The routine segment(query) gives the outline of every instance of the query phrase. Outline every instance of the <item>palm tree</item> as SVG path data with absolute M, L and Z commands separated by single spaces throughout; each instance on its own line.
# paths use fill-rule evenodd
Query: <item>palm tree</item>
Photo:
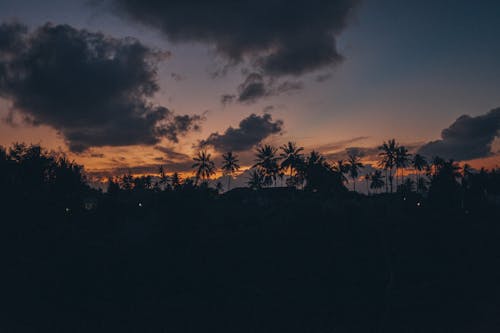
M 360 169 L 364 168 L 364 165 L 360 162 L 360 157 L 355 154 L 349 154 L 348 159 L 348 168 L 350 177 L 353 179 L 353 183 L 354 191 L 356 191 L 356 179 L 358 178 Z
M 427 180 L 423 177 L 419 177 L 417 181 L 416 188 L 418 193 L 423 193 L 427 191 Z
M 159 180 L 157 184 L 157 188 L 158 186 L 160 190 L 162 190 L 167 186 L 168 186 L 169 177 L 165 172 L 165 170 L 163 166 L 160 166 L 159 169 L 158 174 L 159 172 Z
M 382 172 L 379 170 L 377 170 L 371 175 L 370 180 L 371 178 L 370 188 L 375 190 L 377 191 L 381 189 L 385 184 L 383 180 Z
M 341 159 L 337 161 L 333 167 L 333 171 L 334 170 L 339 173 L 340 176 L 343 183 L 347 183 L 348 181 L 346 177 L 345 178 L 345 174 L 349 172 L 349 165 L 345 163 L 345 161 Z
M 173 189 L 178 189 L 180 186 L 182 181 L 178 173 L 176 172 L 172 174 L 170 182 Z
M 403 184 L 404 173 L 404 169 L 409 165 L 411 156 L 408 152 L 407 148 L 403 146 L 399 146 L 396 150 L 395 155 L 396 178 L 396 188 L 397 186 L 397 173 L 399 168 L 401 171 L 401 184 Z
M 250 188 L 254 190 L 257 190 L 262 188 L 264 181 L 263 176 L 259 170 L 257 169 L 253 169 L 250 174 L 250 176 L 248 179 L 247 183 Z
M 230 182 L 233 175 L 236 172 L 240 169 L 240 167 L 238 163 L 239 161 L 237 157 L 237 155 L 235 155 L 231 152 L 227 152 L 227 153 L 222 155 L 223 159 L 223 164 L 221 169 L 222 169 L 224 175 L 228 176 L 228 182 L 227 187 L 229 191 L 230 188 Z
M 419 186 L 421 175 L 422 170 L 424 170 L 426 168 L 427 164 L 425 157 L 419 154 L 415 154 L 412 161 L 412 166 L 417 172 L 417 192 L 419 192 Z
M 303 157 L 301 153 L 304 149 L 303 147 L 297 147 L 296 142 L 289 142 L 279 148 L 283 151 L 280 155 L 282 161 L 280 165 L 281 169 L 289 171 L 289 177 L 292 178 L 294 174 L 297 170 L 298 164 L 302 161 Z
M 196 162 L 192 166 L 195 170 L 196 175 L 195 180 L 195 185 L 197 185 L 200 178 L 204 181 L 209 179 L 216 172 L 216 168 L 214 163 L 211 159 L 211 155 L 204 150 L 198 152 L 197 156 L 192 159 Z
M 396 153 L 398 146 L 394 138 L 383 143 L 379 148 L 380 151 L 379 156 L 382 158 L 378 165 L 385 170 L 386 186 L 386 192 L 388 192 L 387 180 L 389 180 L 391 193 L 393 192 L 393 169 L 396 164 Z
M 370 195 L 370 187 L 369 187 L 372 174 L 370 173 L 368 173 L 363 176 L 365 177 L 363 177 L 366 183 L 367 194 Z
M 256 161 L 255 159 L 256 164 L 252 167 L 258 168 L 264 178 L 264 185 L 268 186 L 276 183 L 276 179 L 279 172 L 279 167 L 278 165 L 279 157 L 276 156 L 277 149 L 270 145 L 266 145 L 257 147 Z

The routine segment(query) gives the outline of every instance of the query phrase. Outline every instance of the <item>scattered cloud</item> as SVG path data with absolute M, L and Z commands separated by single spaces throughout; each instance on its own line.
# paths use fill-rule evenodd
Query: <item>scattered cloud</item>
M 340 150 L 346 148 L 347 146 L 357 142 L 363 141 L 369 139 L 369 137 L 365 136 L 360 136 L 349 139 L 337 141 L 325 144 L 322 145 L 317 148 L 318 151 L 324 153 L 328 153 Z
M 328 80 L 333 76 L 332 73 L 326 73 L 324 74 L 320 74 L 316 76 L 315 81 L 320 83 L 324 82 Z
M 154 148 L 158 151 L 162 152 L 165 156 L 164 155 L 164 160 L 185 161 L 191 161 L 191 159 L 189 155 L 182 153 L 177 152 L 173 149 L 169 147 L 159 146 L 155 146 Z
M 239 85 L 237 94 L 226 94 L 221 96 L 221 102 L 225 105 L 237 100 L 239 103 L 250 104 L 254 103 L 258 100 L 265 97 L 280 95 L 286 93 L 290 94 L 303 89 L 303 83 L 299 81 L 285 81 L 277 84 L 275 79 L 270 78 L 266 78 L 261 74 L 253 72 L 247 75 L 245 81 Z
M 467 115 L 460 116 L 447 128 L 443 129 L 440 140 L 432 141 L 422 146 L 418 152 L 421 154 L 429 157 L 438 156 L 448 159 L 453 159 L 459 161 L 487 157 L 492 155 L 492 144 L 496 137 L 498 137 L 500 132 L 500 108 L 490 110 L 487 114 L 474 117 Z
M 273 121 L 271 114 L 264 114 L 261 116 L 254 114 L 251 115 L 240 121 L 238 128 L 228 127 L 223 134 L 216 132 L 211 134 L 207 139 L 200 142 L 200 147 L 211 146 L 216 150 L 220 152 L 231 151 L 248 151 L 268 137 L 272 135 L 281 133 L 283 126 L 283 121 L 279 120 Z
M 168 108 L 152 104 L 149 100 L 159 89 L 157 82 L 157 65 L 171 54 L 149 48 L 133 38 L 114 38 L 103 34 L 76 29 L 70 26 L 46 24 L 30 33 L 26 26 L 16 23 L 0 23 L 0 97 L 11 101 L 15 110 L 23 115 L 24 121 L 36 126 L 43 124 L 53 127 L 63 136 L 72 152 L 82 152 L 91 147 L 141 145 L 154 145 L 164 138 L 177 143 L 179 137 L 199 128 L 202 116 L 176 115 Z
M 178 81 L 182 81 L 186 78 L 180 74 L 173 72 L 171 72 L 170 77 L 175 81 L 180 82 Z

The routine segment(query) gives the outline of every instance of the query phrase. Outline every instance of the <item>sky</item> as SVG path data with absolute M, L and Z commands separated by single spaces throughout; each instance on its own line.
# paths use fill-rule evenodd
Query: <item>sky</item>
M 43 2 L 32 0 L 2 0 L 0 7 L 0 145 L 7 146 L 14 142 L 37 143 L 66 154 L 95 174 L 140 173 L 155 172 L 161 164 L 169 171 L 189 172 L 194 153 L 202 147 L 209 150 L 218 162 L 223 151 L 234 150 L 244 166 L 251 165 L 256 144 L 270 143 L 277 146 L 291 140 L 310 150 L 317 149 L 333 160 L 355 149 L 368 163 L 375 158 L 377 145 L 394 137 L 413 152 L 471 162 L 475 167 L 500 165 L 500 42 L 500 3 L 496 1 L 398 1 L 394 0 L 262 1 L 52 0 Z

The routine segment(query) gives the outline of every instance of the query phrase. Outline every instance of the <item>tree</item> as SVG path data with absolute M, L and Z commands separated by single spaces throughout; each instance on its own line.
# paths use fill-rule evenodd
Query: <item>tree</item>
M 181 178 L 177 172 L 174 172 L 172 175 L 170 180 L 172 188 L 174 189 L 178 189 L 181 186 L 182 182 Z
M 415 154 L 412 161 L 412 166 L 417 173 L 417 192 L 420 192 L 420 189 L 419 184 L 421 183 L 420 179 L 421 177 L 421 173 L 427 166 L 427 162 L 424 156 L 423 156 L 419 154 Z
M 349 154 L 348 159 L 348 168 L 350 177 L 354 180 L 353 181 L 354 191 L 356 191 L 356 179 L 358 178 L 360 169 L 364 168 L 364 165 L 360 162 L 360 157 L 355 154 Z
M 382 172 L 380 170 L 376 170 L 371 176 L 370 178 L 371 182 L 370 184 L 370 188 L 376 190 L 374 191 L 379 191 L 385 184 L 383 180 Z
M 264 178 L 260 171 L 257 169 L 253 169 L 251 172 L 249 177 L 247 183 L 250 188 L 254 190 L 258 190 L 261 189 L 264 183 Z
M 396 150 L 395 155 L 396 178 L 396 187 L 397 185 L 397 176 L 398 170 L 401 170 L 401 184 L 403 184 L 404 173 L 404 169 L 409 165 L 411 156 L 408 152 L 407 148 L 403 146 L 399 146 Z
M 390 188 L 391 194 L 393 191 L 393 170 L 396 164 L 396 153 L 398 146 L 395 139 L 391 139 L 379 146 L 379 156 L 382 158 L 379 162 L 379 166 L 385 170 L 386 186 L 386 192 L 390 191 L 389 190 L 387 184 L 390 183 Z
M 306 189 L 315 192 L 329 193 L 332 194 L 341 193 L 347 191 L 342 181 L 341 173 L 333 169 L 321 154 L 313 150 L 306 159 L 300 170 L 301 177 L 306 181 Z
M 169 177 L 165 172 L 165 170 L 163 166 L 160 166 L 158 171 L 159 175 L 159 180 L 157 184 L 157 187 L 162 190 L 169 186 L 168 181 L 169 183 Z
M 114 181 L 115 180 L 111 177 L 108 177 L 107 182 L 108 186 L 107 187 L 107 193 L 112 195 L 115 194 L 120 191 L 120 188 L 118 183 Z
M 341 159 L 337 161 L 333 167 L 334 170 L 339 173 L 340 176 L 343 183 L 347 183 L 348 181 L 346 177 L 345 176 L 349 171 L 349 165 L 345 163 L 345 161 Z
M 132 175 L 130 171 L 128 173 L 122 176 L 121 181 L 121 187 L 126 191 L 130 191 L 133 189 L 134 183 L 134 178 Z
M 304 149 L 303 147 L 297 147 L 296 142 L 290 142 L 280 147 L 282 152 L 280 156 L 282 160 L 280 167 L 284 170 L 289 170 L 289 177 L 292 178 L 296 172 L 299 165 L 302 161 L 303 157 L 301 153 Z
M 224 175 L 229 177 L 228 178 L 228 182 L 227 187 L 229 191 L 230 188 L 230 181 L 234 173 L 238 171 L 240 167 L 238 163 L 239 161 L 236 155 L 235 155 L 231 152 L 226 152 L 228 153 L 222 155 L 223 159 L 222 170 Z
M 276 183 L 276 180 L 279 170 L 278 162 L 280 158 L 276 156 L 277 149 L 269 145 L 265 145 L 257 147 L 256 161 L 255 159 L 256 164 L 252 167 L 259 169 L 259 170 L 264 178 L 264 185 L 268 186 Z
M 366 173 L 368 174 L 365 174 L 363 178 L 364 178 L 366 184 L 367 194 L 370 195 L 370 187 L 369 187 L 372 174 L 370 173 Z
M 198 183 L 200 178 L 204 181 L 208 180 L 216 172 L 216 168 L 214 163 L 211 159 L 211 155 L 204 150 L 198 152 L 197 156 L 192 159 L 196 162 L 192 166 L 193 169 L 197 169 L 195 171 L 196 176 L 195 177 L 195 187 Z

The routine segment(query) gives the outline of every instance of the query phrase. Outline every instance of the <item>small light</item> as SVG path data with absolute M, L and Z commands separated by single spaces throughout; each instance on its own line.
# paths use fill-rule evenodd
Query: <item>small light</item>
M 70 212 L 70 208 L 65 208 L 65 210 L 68 214 Z
M 403 200 L 406 201 L 406 197 L 404 197 Z
M 421 205 L 421 203 L 419 202 L 417 202 L 417 206 L 420 207 Z
M 143 207 L 142 203 L 139 203 L 138 205 L 139 207 Z

